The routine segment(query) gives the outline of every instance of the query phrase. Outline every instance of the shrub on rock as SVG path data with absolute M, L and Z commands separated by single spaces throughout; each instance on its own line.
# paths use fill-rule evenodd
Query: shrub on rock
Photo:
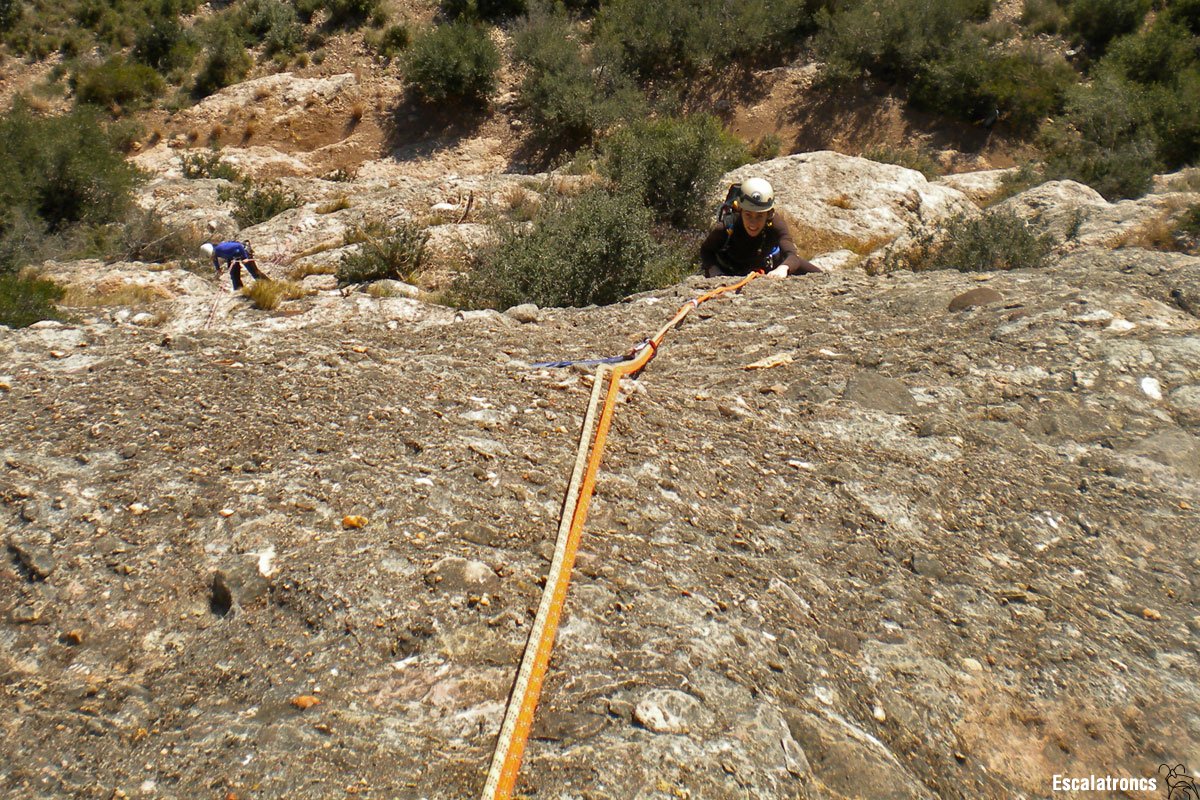
M 340 286 L 390 279 L 412 283 L 422 267 L 429 233 L 412 222 L 401 222 L 394 228 L 390 229 L 379 223 L 371 224 L 352 233 L 351 238 L 359 240 L 362 244 L 358 251 L 344 255 L 337 268 L 336 277 Z
M 495 91 L 500 63 L 499 52 L 483 27 L 464 21 L 457 21 L 450 24 L 438 26 L 421 34 L 411 45 L 405 65 L 405 75 L 422 101 L 428 104 L 465 103 L 482 106 Z
M 602 144 L 601 172 L 612 180 L 633 200 L 650 208 L 658 221 L 681 227 L 699 225 L 711 211 L 709 201 L 717 182 L 724 173 L 751 160 L 744 143 L 725 131 L 718 119 L 705 114 L 688 117 L 640 121 L 616 133 Z
M 139 106 L 161 93 L 164 87 L 164 81 L 152 67 L 139 63 L 126 61 L 123 56 L 117 55 L 98 65 L 78 69 L 72 78 L 78 102 L 113 109 Z
M 545 203 L 529 231 L 515 225 L 502 234 L 501 240 L 476 269 L 460 278 L 454 290 L 463 305 L 503 309 L 531 302 L 543 307 L 601 305 L 615 302 L 634 292 L 670 284 L 691 268 L 686 258 L 661 242 L 651 228 L 652 214 L 647 208 L 623 193 L 595 187 L 576 198 Z

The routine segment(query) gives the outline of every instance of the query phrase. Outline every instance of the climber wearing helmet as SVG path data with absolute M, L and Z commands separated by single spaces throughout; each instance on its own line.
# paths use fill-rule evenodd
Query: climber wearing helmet
M 740 186 L 740 194 L 733 190 L 727 202 L 734 213 L 727 215 L 709 234 L 701 245 L 701 265 L 705 276 L 744 275 L 761 269 L 774 278 L 803 273 L 820 273 L 820 269 L 800 256 L 792 240 L 786 220 L 776 214 L 773 188 L 769 182 L 759 176 L 745 180 Z
M 235 291 L 242 289 L 241 270 L 243 265 L 256 280 L 263 280 L 267 278 L 258 268 L 252 253 L 245 244 L 235 241 L 227 241 L 214 245 L 207 242 L 201 245 L 201 249 L 204 254 L 212 258 L 214 269 L 219 273 L 221 269 L 221 260 L 227 261 L 229 265 L 231 282 Z

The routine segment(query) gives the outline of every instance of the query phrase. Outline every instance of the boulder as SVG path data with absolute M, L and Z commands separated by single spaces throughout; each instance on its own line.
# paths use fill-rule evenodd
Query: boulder
M 1111 204 L 1092 188 L 1073 181 L 1050 181 L 1014 196 L 995 206 L 996 210 L 1008 210 L 1027 222 L 1036 232 L 1048 235 L 1059 245 L 1071 248 L 1082 246 L 1115 247 L 1121 245 L 1141 228 L 1170 215 L 1180 198 L 1175 195 L 1153 195 L 1137 200 L 1124 200 Z
M 775 189 L 777 206 L 791 221 L 796 241 L 802 252 L 815 255 L 845 248 L 866 252 L 899 235 L 917 222 L 940 220 L 975 208 L 965 193 L 944 185 L 931 183 L 918 171 L 829 151 L 820 151 L 788 156 L 738 168 L 722 177 L 721 197 L 727 185 L 754 176 L 766 177 Z M 720 202 L 720 197 L 713 197 L 714 206 Z
M 1002 191 L 1004 177 L 1016 172 L 1016 168 L 1008 168 L 962 173 L 945 176 L 932 183 L 936 185 L 944 186 L 964 194 L 973 202 L 981 205 L 992 199 Z

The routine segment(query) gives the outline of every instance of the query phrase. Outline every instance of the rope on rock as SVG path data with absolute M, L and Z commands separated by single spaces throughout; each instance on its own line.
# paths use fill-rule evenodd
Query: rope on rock
M 603 363 L 597 368 L 591 397 L 581 433 L 575 466 L 564 500 L 554 555 L 535 619 L 510 696 L 481 800 L 511 800 L 520 766 L 545 678 L 585 520 L 593 493 L 607 435 L 611 426 L 622 377 L 638 374 L 654 357 L 667 333 L 680 325 L 689 313 L 703 303 L 725 293 L 738 291 L 763 273 L 755 272 L 735 283 L 711 291 L 684 304 L 667 324 L 639 345 L 616 366 Z M 607 379 L 608 387 L 598 424 L 595 419 L 601 388 Z

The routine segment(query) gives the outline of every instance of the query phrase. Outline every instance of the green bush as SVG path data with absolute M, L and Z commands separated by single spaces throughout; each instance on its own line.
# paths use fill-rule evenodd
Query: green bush
M 601 173 L 614 181 L 622 193 L 633 201 L 653 209 L 656 219 L 680 227 L 698 226 L 710 212 L 709 199 L 720 177 L 730 169 L 750 161 L 749 154 L 744 144 L 726 132 L 718 120 L 705 114 L 679 119 L 671 118 L 641 121 L 621 130 L 602 143 Z
M 1042 139 L 1051 143 L 1044 170 L 1045 179 L 1068 179 L 1087 184 L 1111 201 L 1141 197 L 1150 189 L 1158 164 L 1153 140 L 1144 135 L 1113 147 L 1104 147 L 1055 126 L 1048 132 L 1043 132 Z
M 248 0 L 240 8 L 240 27 L 254 36 L 253 41 L 261 43 L 267 56 L 279 53 L 291 54 L 297 51 L 302 40 L 303 32 L 293 6 L 280 0 Z
M 1166 7 L 1166 15 L 1167 19 L 1182 25 L 1189 29 L 1193 34 L 1200 35 L 1200 0 L 1174 0 Z
M 19 207 L 11 207 L 0 210 L 0 275 L 14 273 L 22 267 L 37 261 L 44 238 L 45 225 L 31 210 Z
M 527 13 L 528 8 L 526 0 L 441 0 L 440 5 L 441 13 L 449 20 L 461 19 L 495 21 L 519 17 Z
M 961 43 L 960 32 L 965 21 L 985 18 L 990 8 L 988 0 L 948 0 L 933 3 L 922 0 L 864 0 L 864 2 L 837 7 L 836 11 L 823 10 L 817 17 L 820 30 L 813 42 L 817 52 L 827 62 L 827 75 L 834 81 L 856 78 L 865 73 L 886 81 L 899 82 L 911 80 L 928 63 L 936 62 L 943 49 L 951 43 Z
M 408 48 L 411 42 L 411 34 L 407 25 L 397 24 L 388 27 L 377 37 L 372 39 L 372 46 L 378 56 L 389 60 L 397 58 Z
M 497 86 L 497 75 L 500 65 L 499 52 L 483 27 L 462 20 L 430 29 L 418 36 L 411 46 L 405 65 L 405 75 L 422 101 L 429 104 L 458 103 L 485 105 Z
M 885 273 L 904 268 L 912 271 L 953 270 L 968 272 L 1042 268 L 1048 266 L 1053 243 L 1049 237 L 1036 234 L 1014 212 L 1007 210 L 995 210 L 974 218 L 958 215 L 947 221 L 939 233 L 929 229 L 914 233 L 912 246 L 908 250 L 889 255 L 884 266 Z
M 518 101 L 523 113 L 530 121 L 535 137 L 545 146 L 573 149 L 592 142 L 597 136 L 617 123 L 641 115 L 643 103 L 641 94 L 618 68 L 610 66 L 599 70 L 579 41 L 575 27 L 563 13 L 534 12 L 514 32 L 514 57 L 527 69 L 518 90 Z
M 764 62 L 801 39 L 800 33 L 810 27 L 812 18 L 806 0 L 763 0 L 759 2 L 728 3 L 723 0 L 611 0 L 600 4 L 594 26 L 595 39 L 602 52 L 616 53 L 641 80 L 648 82 L 691 77 L 708 68 L 722 68 L 734 63 L 744 65 Z
M 1042 268 L 1048 265 L 1053 244 L 1049 237 L 1037 234 L 1012 211 L 997 210 L 972 219 L 958 217 L 950 220 L 946 226 L 946 246 L 939 248 L 925 269 L 952 269 L 967 272 Z
M 429 233 L 411 222 L 401 222 L 394 229 L 380 223 L 373 223 L 351 235 L 362 243 L 357 252 L 344 255 L 337 268 L 336 276 L 339 286 L 363 283 L 385 279 L 401 280 L 412 284 L 423 264 Z
M 283 212 L 299 206 L 301 201 L 294 193 L 277 183 L 259 187 L 249 180 L 243 180 L 233 187 L 220 189 L 217 196 L 223 201 L 230 200 L 234 203 L 233 216 L 241 228 L 253 226 L 271 219 Z
M 218 150 L 195 152 L 184 152 L 181 156 L 181 166 L 183 177 L 187 179 L 197 179 L 206 178 L 223 179 L 231 181 L 240 181 L 245 180 L 240 172 L 232 165 L 222 161 Z
M 1062 32 L 1067 26 L 1067 17 L 1066 12 L 1057 0 L 1024 0 L 1023 8 L 1020 22 L 1031 34 L 1049 34 L 1056 35 Z
M 1150 27 L 1113 41 L 1095 72 L 1109 82 L 1119 81 L 1129 86 L 1127 94 L 1136 95 L 1148 122 L 1141 125 L 1141 135 L 1151 138 L 1162 166 L 1172 169 L 1194 162 L 1200 150 L 1200 61 L 1197 51 L 1197 38 L 1180 22 L 1162 16 Z
M 193 93 L 199 97 L 204 97 L 241 80 L 251 68 L 253 63 L 238 33 L 227 19 L 222 19 L 213 25 L 207 32 L 207 56 L 195 80 Z
M 989 74 L 990 52 L 981 37 L 960 30 L 938 53 L 930 53 L 911 69 L 910 100 L 916 107 L 969 120 L 981 120 L 995 108 L 995 98 L 989 95 L 985 87 Z
M 1010 129 L 1022 135 L 1033 134 L 1046 117 L 1057 113 L 1061 110 L 1067 90 L 1078 83 L 1078 75 L 1057 53 L 1027 47 L 1015 51 L 989 56 L 982 91 Z
M 771 132 L 753 141 L 749 147 L 749 157 L 756 162 L 771 160 L 780 156 L 783 147 L 783 143 L 779 136 Z
M 1144 89 L 1114 72 L 1101 70 L 1091 85 L 1074 87 L 1069 90 L 1063 119 L 1044 128 L 1040 134 L 1041 146 L 1046 153 L 1045 175 L 1048 179 L 1065 178 L 1086 183 L 1109 199 L 1140 196 L 1146 192 L 1160 163 L 1151 114 Z
M 1109 43 L 1117 37 L 1134 31 L 1140 26 L 1150 7 L 1150 0 L 1072 0 L 1068 10 L 1068 27 L 1080 40 L 1090 53 L 1098 56 L 1104 53 Z
M 0 0 L 0 32 L 8 31 L 13 27 L 22 16 L 23 8 L 21 0 Z
M 1196 204 L 1187 209 L 1181 216 L 1176 225 L 1177 230 L 1195 237 L 1200 235 L 1200 204 Z
M 577 197 L 544 204 L 530 231 L 513 226 L 502 233 L 501 242 L 485 256 L 481 264 L 456 282 L 454 292 L 465 306 L 503 309 L 529 301 L 544 307 L 601 305 L 613 303 L 637 291 L 650 289 L 680 278 L 690 267 L 688 259 L 663 244 L 651 229 L 651 212 L 624 193 L 593 189 Z
M 67 115 L 43 118 L 35 117 L 23 102 L 17 101 L 10 112 L 0 119 L 0 209 L 19 210 L 51 231 L 57 231 L 77 222 L 104 223 L 119 219 L 129 204 L 131 190 L 139 177 L 137 170 L 127 163 L 114 143 L 113 136 L 94 111 L 80 108 Z
M 152 67 L 139 63 L 126 61 L 123 56 L 115 55 L 100 65 L 82 68 L 75 73 L 72 79 L 77 99 L 82 103 L 109 108 L 131 108 L 139 106 L 160 94 L 164 88 L 164 81 Z
M 865 158 L 880 163 L 892 164 L 919 171 L 929 180 L 935 180 L 941 177 L 943 171 L 932 152 L 925 148 L 913 146 L 897 146 L 881 145 L 869 149 L 861 154 Z
M 196 47 L 195 39 L 183 26 L 179 18 L 181 11 L 178 0 L 159 0 L 158 5 L 151 5 L 152 12 L 146 24 L 139 28 L 132 52 L 133 59 L 147 65 L 164 74 L 183 69 L 191 64 Z
M 50 281 L 37 278 L 28 278 L 10 274 L 0 274 L 0 324 L 15 328 L 25 327 L 42 320 L 61 318 L 54 303 L 61 299 L 65 292 L 61 287 Z
M 368 20 L 380 13 L 381 6 L 381 0 L 328 0 L 317 3 L 317 7 L 324 6 L 329 12 L 329 24 L 334 27 L 348 28 L 360 26 Z
M 1184 70 L 1195 64 L 1197 60 L 1197 44 L 1189 29 L 1177 23 L 1161 20 L 1155 24 L 1139 32 L 1121 37 L 1112 42 L 1103 60 L 1106 66 L 1114 68 L 1129 79 L 1142 84 L 1158 83 L 1169 84 Z
M 105 256 L 113 260 L 161 263 L 191 255 L 193 245 L 183 230 L 167 226 L 157 209 L 144 209 L 134 206 L 120 226 L 114 248 Z
M 1200 156 L 1200 68 L 1193 67 L 1179 73 L 1171 85 L 1148 86 L 1145 97 L 1157 139 L 1157 153 L 1163 164 L 1170 169 L 1175 169 L 1191 164 L 1195 164 Z

